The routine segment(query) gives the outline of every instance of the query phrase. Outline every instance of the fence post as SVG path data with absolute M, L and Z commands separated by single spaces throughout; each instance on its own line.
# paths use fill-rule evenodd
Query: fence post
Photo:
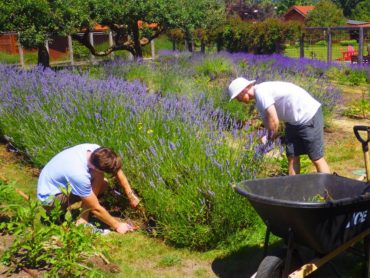
M 359 30 L 359 41 L 358 58 L 358 63 L 361 64 L 363 63 L 363 50 L 364 42 L 363 38 L 364 36 L 363 27 L 360 27 Z
M 45 47 L 50 57 L 50 52 L 48 40 L 46 40 L 45 43 Z
M 331 63 L 332 59 L 332 36 L 330 27 L 328 28 L 327 29 L 327 37 L 328 35 L 327 44 L 327 63 Z
M 89 34 L 89 40 L 90 44 L 94 47 L 94 34 L 95 33 L 91 32 Z M 93 64 L 95 64 L 95 59 L 94 55 L 90 52 L 90 62 Z
M 112 47 L 114 45 L 113 40 L 113 34 L 111 30 L 109 32 L 109 37 L 108 35 L 109 39 L 109 47 Z M 112 60 L 114 59 L 114 55 L 115 55 L 113 51 L 110 53 L 110 56 Z
M 68 45 L 70 60 L 71 66 L 74 66 L 74 59 L 73 48 L 72 39 L 71 35 L 68 35 Z
M 151 54 L 153 61 L 155 58 L 155 43 L 153 38 L 150 43 L 151 43 Z
M 304 38 L 305 34 L 303 32 L 300 38 L 300 58 L 304 58 Z
M 17 37 L 18 37 L 17 41 L 19 54 L 20 58 L 20 64 L 23 69 L 25 66 L 24 57 L 24 53 L 23 48 L 21 44 L 19 38 L 20 38 L 20 34 L 18 31 Z

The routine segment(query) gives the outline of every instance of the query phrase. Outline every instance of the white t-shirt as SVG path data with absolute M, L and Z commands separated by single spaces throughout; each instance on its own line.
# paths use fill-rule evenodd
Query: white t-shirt
M 40 201 L 44 203 L 50 203 L 52 200 L 52 196 L 61 193 L 60 187 L 66 188 L 68 181 L 72 188 L 71 192 L 75 195 L 82 197 L 86 197 L 90 195 L 92 191 L 91 184 L 91 176 L 88 168 L 87 151 L 93 151 L 100 147 L 98 144 L 81 144 L 64 150 L 53 157 L 45 166 L 42 170 L 38 180 L 37 191 L 37 196 Z
M 254 85 L 255 91 L 256 106 L 262 118 L 265 118 L 266 109 L 275 104 L 275 106 L 279 120 L 294 125 L 304 124 L 308 121 L 315 115 L 321 104 L 316 100 L 306 91 L 302 88 L 290 82 L 276 81 L 270 81 Z

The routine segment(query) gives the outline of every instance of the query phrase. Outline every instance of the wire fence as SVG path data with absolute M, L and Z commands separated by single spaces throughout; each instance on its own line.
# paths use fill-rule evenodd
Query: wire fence
M 94 64 L 104 61 L 113 59 L 117 56 L 126 59 L 132 59 L 132 55 L 127 51 L 115 51 L 106 56 L 93 56 L 88 49 L 77 41 L 72 40 L 71 36 L 65 37 L 56 37 L 49 41 L 45 42 L 46 48 L 48 49 L 51 65 L 69 65 Z M 37 64 L 37 59 L 38 53 L 37 49 L 26 49 L 20 45 L 18 34 L 14 32 L 7 33 L 0 33 L 0 63 L 14 64 L 19 66 L 26 67 Z M 89 38 L 90 42 L 98 51 L 102 51 L 113 45 L 112 32 L 91 32 Z M 150 49 L 146 51 L 146 55 L 153 59 L 155 46 L 153 40 L 149 47 Z
M 330 62 L 357 63 L 369 64 L 370 54 L 370 27 L 340 27 L 326 28 L 319 27 L 315 28 L 306 28 L 305 32 L 300 41 L 286 46 L 285 54 L 292 57 L 302 57 L 321 60 Z

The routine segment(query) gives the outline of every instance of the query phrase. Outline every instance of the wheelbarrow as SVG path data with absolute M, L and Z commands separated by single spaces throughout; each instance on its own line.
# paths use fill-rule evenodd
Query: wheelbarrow
M 364 240 L 368 252 L 367 238 L 370 233 L 370 187 L 369 183 L 332 174 L 317 173 L 313 174 L 276 177 L 244 181 L 237 184 L 236 191 L 247 198 L 267 227 L 264 245 L 264 257 L 253 277 L 260 278 L 283 277 L 305 277 L 356 243 Z M 365 160 L 368 182 L 369 180 L 369 166 L 368 147 L 370 139 L 370 127 L 362 126 L 354 126 L 354 132 L 356 137 L 362 144 Z M 304 246 L 314 251 L 316 256 L 313 260 L 299 265 L 294 265 L 296 246 Z M 286 242 L 286 248 L 277 251 L 267 256 L 270 232 L 281 238 Z M 367 140 L 362 138 L 360 132 L 367 131 Z M 370 272 L 368 266 L 368 278 L 370 278 Z

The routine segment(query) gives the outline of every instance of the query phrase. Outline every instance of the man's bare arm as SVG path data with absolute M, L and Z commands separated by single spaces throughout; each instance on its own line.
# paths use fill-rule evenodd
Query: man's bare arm
M 268 130 L 268 138 L 269 140 L 273 140 L 277 137 L 279 125 L 279 120 L 277 114 L 276 109 L 274 105 L 272 105 L 266 109 L 265 114 L 264 122 L 265 126 Z
M 116 177 L 117 179 L 121 187 L 122 187 L 126 194 L 129 200 L 131 206 L 135 208 L 136 207 L 138 206 L 139 202 L 139 198 L 134 194 L 128 181 L 122 170 L 121 169 L 117 172 Z
M 97 218 L 115 230 L 117 229 L 120 223 L 119 221 L 112 217 L 106 209 L 102 206 L 100 204 L 96 196 L 93 191 L 89 196 L 80 198 L 82 199 L 82 207 L 87 210 L 91 211 Z

